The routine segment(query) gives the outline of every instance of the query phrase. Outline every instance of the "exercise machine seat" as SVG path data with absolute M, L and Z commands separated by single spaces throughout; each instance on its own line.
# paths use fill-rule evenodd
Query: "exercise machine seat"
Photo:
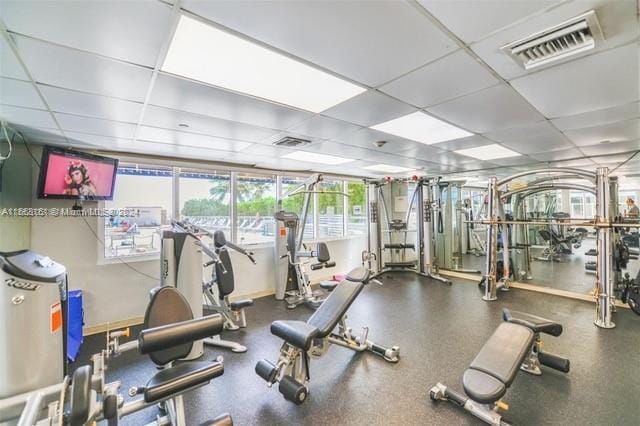
M 500 324 L 493 334 L 472 362 L 469 368 L 464 374 L 463 385 L 466 393 L 473 399 L 482 403 L 492 403 L 499 399 L 506 391 L 513 381 L 522 363 L 527 355 L 534 340 L 534 332 L 530 329 L 514 323 L 505 322 Z M 499 386 L 497 382 L 502 383 L 503 387 Z
M 497 401 L 506 393 L 507 387 L 499 380 L 485 373 L 472 369 L 467 369 L 463 376 L 463 384 L 465 391 L 470 398 L 480 403 L 488 404 Z
M 321 288 L 326 290 L 329 291 L 333 291 L 339 283 L 340 282 L 334 281 L 321 281 L 319 285 L 320 285 Z
M 224 373 L 224 368 L 222 364 L 218 362 L 188 362 L 164 369 L 155 374 L 146 384 L 144 394 L 144 399 L 146 403 L 152 403 L 176 395 L 196 386 L 205 384 Z
M 302 321 L 288 321 L 280 320 L 278 321 L 274 321 L 271 325 L 271 333 L 281 338 L 292 345 L 306 351 L 310 348 L 313 340 L 318 334 L 318 328 Z
M 246 307 L 253 306 L 254 302 L 252 299 L 243 299 L 245 300 L 240 300 L 232 302 L 231 301 L 229 305 L 232 310 L 238 310 L 242 309 Z
M 554 321 L 537 316 L 517 311 L 511 311 L 507 308 L 503 308 L 503 317 L 504 321 L 524 326 L 539 334 L 540 332 L 554 336 L 560 336 L 563 331 L 562 325 Z
M 361 280 L 356 280 L 356 278 L 368 279 L 369 274 L 367 270 L 363 268 L 359 268 L 349 273 L 348 277 L 351 276 L 352 280 L 347 279 L 339 284 L 336 288 L 308 320 L 307 324 L 319 330 L 317 337 L 325 337 L 332 331 L 361 291 L 364 285 Z

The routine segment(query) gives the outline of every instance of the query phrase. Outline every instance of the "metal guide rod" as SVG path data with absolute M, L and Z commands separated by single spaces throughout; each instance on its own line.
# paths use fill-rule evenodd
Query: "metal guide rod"
M 634 222 L 616 222 L 612 223 L 589 221 L 585 221 L 582 219 L 576 219 L 577 221 L 572 221 L 573 219 L 558 218 L 562 222 L 531 220 L 533 221 L 521 220 L 497 220 L 493 221 L 489 220 L 466 220 L 465 223 L 470 223 L 487 225 L 492 224 L 535 225 L 547 225 L 551 224 L 561 226 L 574 226 L 578 225 L 583 226 L 601 228 L 613 228 L 640 227 L 640 223 Z
M 597 227 L 596 232 L 597 259 L 596 268 L 597 304 L 595 325 L 602 328 L 614 328 L 615 324 L 612 320 L 613 306 L 614 300 L 613 283 L 612 232 L 611 228 Z M 611 199 L 610 188 L 610 184 L 607 167 L 599 167 L 596 171 L 596 223 L 608 223 L 610 220 L 610 203 Z
M 489 181 L 488 190 L 488 209 L 487 213 L 491 221 L 487 224 L 486 247 L 485 284 L 485 293 L 482 300 L 489 301 L 497 300 L 496 289 L 496 272 L 495 268 L 497 252 L 497 227 L 496 208 L 495 204 L 497 200 L 497 189 L 498 183 L 496 177 L 491 177 Z
M 594 188 L 589 186 L 577 184 L 561 183 L 540 183 L 542 184 L 530 185 L 524 186 L 507 192 L 501 193 L 501 197 L 506 198 L 519 193 L 526 192 L 528 196 L 536 193 L 545 191 L 561 189 L 569 189 L 582 191 L 596 194 Z
M 594 180 L 597 178 L 595 173 L 579 169 L 565 167 L 563 168 L 552 168 L 533 170 L 527 171 L 512 175 L 501 180 L 497 183 L 497 187 L 500 187 L 513 180 L 517 179 L 521 177 L 537 174 L 551 173 L 558 174 L 576 175 L 583 176 L 589 179 Z

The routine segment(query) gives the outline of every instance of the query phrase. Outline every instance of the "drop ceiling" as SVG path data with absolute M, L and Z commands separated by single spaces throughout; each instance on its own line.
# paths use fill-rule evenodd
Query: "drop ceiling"
M 639 29 L 637 0 L 501 0 L 326 2 L 310 1 L 284 2 L 276 1 L 208 2 L 187 0 L 130 2 L 0 1 L 0 117 L 25 134 L 29 141 L 97 150 L 140 153 L 234 163 L 279 170 L 306 170 L 360 176 L 381 176 L 370 168 L 380 163 L 428 175 L 502 175 L 549 165 L 573 165 L 595 169 L 598 165 L 619 166 L 640 146 Z M 190 16 L 364 88 L 364 92 L 317 114 L 160 71 L 181 15 Z M 589 52 L 566 61 L 526 72 L 500 49 L 504 45 L 593 9 L 598 16 L 606 41 Z M 471 136 L 428 145 L 369 128 L 420 111 L 468 132 Z M 453 152 L 494 144 L 516 151 L 520 156 L 482 161 Z M 351 163 L 328 165 L 281 158 L 297 150 L 349 158 Z M 312 144 L 294 149 L 276 147 L 271 144 L 286 135 L 310 139 Z M 618 172 L 631 174 L 640 167 L 637 158 L 621 166 Z

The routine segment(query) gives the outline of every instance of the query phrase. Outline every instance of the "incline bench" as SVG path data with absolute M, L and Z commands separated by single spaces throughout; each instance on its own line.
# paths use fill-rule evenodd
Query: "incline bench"
M 508 406 L 500 401 L 513 381 L 519 369 L 534 375 L 541 375 L 540 364 L 568 374 L 570 367 L 569 360 L 541 351 L 540 332 L 559 337 L 563 330 L 562 325 L 553 321 L 529 314 L 509 310 L 504 307 L 503 312 L 504 322 L 499 325 L 463 375 L 463 387 L 468 398 L 438 382 L 430 391 L 430 397 L 433 401 L 448 400 L 454 402 L 485 422 L 496 426 L 507 425 L 497 410 Z
M 297 404 L 304 402 L 308 394 L 307 384 L 310 378 L 309 371 L 309 355 L 319 357 L 325 353 L 332 343 L 360 352 L 367 350 L 382 356 L 386 360 L 394 363 L 399 361 L 399 347 L 386 348 L 367 340 L 368 328 L 364 326 L 362 336 L 353 336 L 350 329 L 346 324 L 346 312 L 363 288 L 370 281 L 370 271 L 361 267 L 353 270 L 348 274 L 345 280 L 338 284 L 307 322 L 299 321 L 274 321 L 271 326 L 271 332 L 285 341 L 281 349 L 279 359 L 275 365 L 264 359 L 258 362 L 255 368 L 256 373 L 271 385 L 278 381 L 280 391 L 286 399 Z M 338 325 L 338 333 L 332 332 Z

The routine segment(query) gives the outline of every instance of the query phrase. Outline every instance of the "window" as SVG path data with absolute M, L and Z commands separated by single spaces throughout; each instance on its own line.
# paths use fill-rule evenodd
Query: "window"
M 288 212 L 296 213 L 302 221 L 302 210 L 304 201 L 306 194 L 301 193 L 287 197 L 287 193 L 304 184 L 304 179 L 288 177 L 282 177 L 282 209 Z M 304 230 L 304 239 L 308 240 L 315 238 L 314 225 L 314 197 L 311 195 L 307 214 L 307 218 Z
M 170 224 L 172 217 L 172 185 L 173 173 L 171 168 L 144 165 L 119 163 L 115 185 L 114 200 L 105 202 L 105 209 L 127 209 L 135 212 L 134 216 L 130 217 L 116 213 L 104 220 L 104 257 L 108 258 L 150 255 L 159 255 L 161 240 L 161 226 Z
M 325 180 L 320 183 L 318 190 L 328 193 L 318 194 L 318 238 L 335 237 L 339 237 L 344 235 L 344 185 L 343 181 L 335 181 Z
M 570 213 L 571 217 L 576 218 L 585 218 L 584 199 L 584 193 L 576 191 L 570 191 L 570 202 L 571 208 Z
M 231 224 L 230 211 L 230 175 L 226 173 L 207 172 L 187 169 L 181 169 L 179 176 L 179 206 L 181 219 L 202 227 L 212 232 L 219 230 L 225 232 L 227 238 L 231 238 L 230 233 Z
M 237 220 L 237 236 L 236 240 L 240 244 L 272 243 L 274 241 L 275 229 L 275 220 L 273 216 L 275 212 L 276 204 L 276 181 L 274 176 L 238 175 L 237 182 L 236 204 Z
M 347 182 L 347 192 L 349 195 L 347 204 L 348 208 L 347 215 L 347 235 L 366 235 L 368 231 L 367 226 L 367 188 L 365 184 L 361 182 Z

